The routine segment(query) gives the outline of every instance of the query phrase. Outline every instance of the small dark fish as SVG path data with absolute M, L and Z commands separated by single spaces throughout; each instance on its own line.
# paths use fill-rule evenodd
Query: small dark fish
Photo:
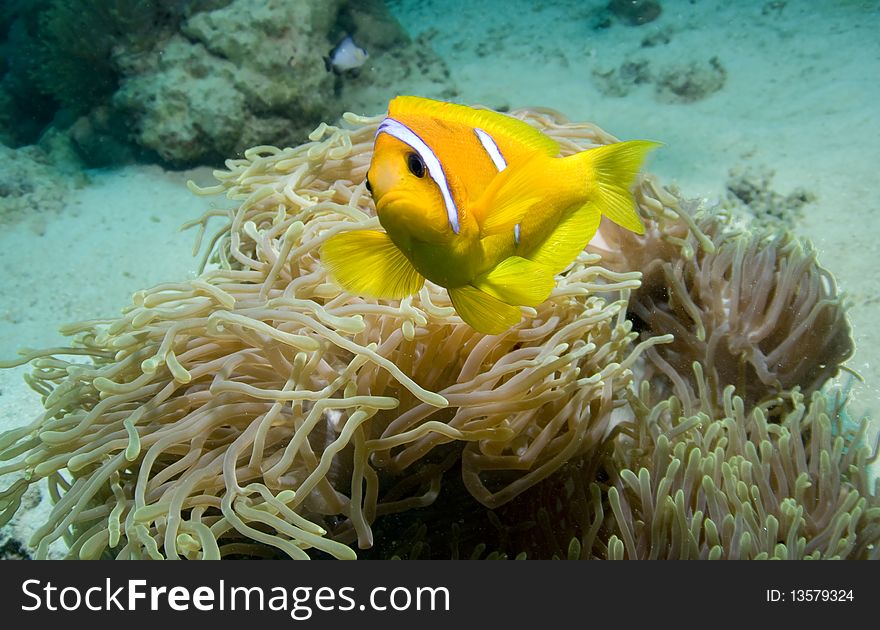
M 356 73 L 369 57 L 368 53 L 354 42 L 351 36 L 347 36 L 330 52 L 329 56 L 324 57 L 325 68 L 337 74 L 342 74 L 347 72 Z

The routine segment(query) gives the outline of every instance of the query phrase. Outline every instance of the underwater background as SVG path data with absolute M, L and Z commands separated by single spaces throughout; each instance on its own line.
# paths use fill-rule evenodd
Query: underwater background
M 821 390 L 830 401 L 848 401 L 838 414 L 851 429 L 864 416 L 871 421 L 860 443 L 875 445 L 880 407 L 880 274 L 880 222 L 874 186 L 880 155 L 880 39 L 880 1 L 572 0 L 568 1 L 290 0 L 266 1 L 5 0 L 0 7 L 0 251 L 6 272 L 0 280 L 0 360 L 13 360 L 20 350 L 66 346 L 59 324 L 118 316 L 136 290 L 197 277 L 201 258 L 193 255 L 194 230 L 177 230 L 209 209 L 235 209 L 240 201 L 192 194 L 186 181 L 205 187 L 215 184 L 211 171 L 255 146 L 297 147 L 321 121 L 336 125 L 345 111 L 368 116 L 380 115 L 394 95 L 411 94 L 508 111 L 526 107 L 555 109 L 572 121 L 590 121 L 620 140 L 642 138 L 663 142 L 645 168 L 684 199 L 729 216 L 738 225 L 777 234 L 790 233 L 813 243 L 819 264 L 833 276 L 848 318 L 855 351 Z M 28 425 L 43 411 L 41 399 L 22 378 L 33 368 L 24 365 L 0 370 L 0 430 Z M 7 496 L 0 508 L 17 512 L 2 534 L 8 557 L 27 553 L 24 543 L 49 516 L 51 502 L 33 485 L 13 509 Z M 370 55 L 353 70 L 332 71 L 333 50 L 348 35 Z M 397 515 L 377 522 L 379 534 L 393 539 L 422 526 Z M 420 555 L 384 547 L 380 554 Z M 48 555 L 64 555 L 60 541 Z

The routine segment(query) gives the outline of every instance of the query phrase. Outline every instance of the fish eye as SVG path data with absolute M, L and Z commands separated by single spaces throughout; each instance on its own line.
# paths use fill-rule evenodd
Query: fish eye
M 421 178 L 425 175 L 426 167 L 422 158 L 416 152 L 410 152 L 407 156 L 407 165 L 410 172 L 417 177 Z

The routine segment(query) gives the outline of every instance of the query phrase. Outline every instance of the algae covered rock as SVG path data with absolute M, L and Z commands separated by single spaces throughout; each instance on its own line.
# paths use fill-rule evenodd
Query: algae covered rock
M 152 68 L 124 80 L 112 103 L 130 114 L 134 136 L 139 144 L 153 150 L 170 163 L 187 163 L 215 159 L 271 139 L 283 145 L 303 136 L 325 112 L 333 94 L 333 79 L 323 68 L 322 55 L 328 47 L 325 35 L 334 23 L 341 1 L 320 0 L 291 3 L 273 2 L 258 5 L 242 0 L 216 10 L 197 13 L 182 23 L 180 30 L 155 54 Z
M 394 79 L 410 73 L 410 60 L 427 58 L 430 66 L 441 68 L 429 47 L 419 53 L 396 54 L 414 44 L 381 0 L 271 0 L 260 4 L 244 0 L 159 0 L 149 3 L 133 3 L 128 0 L 41 0 L 0 14 L 6 42 L 0 42 L 4 72 L 0 83 L 0 137 L 12 144 L 33 143 L 48 126 L 65 130 L 88 165 L 95 167 L 153 158 L 175 166 L 218 162 L 251 146 L 263 144 L 296 145 L 322 120 L 333 120 L 356 105 L 367 111 L 380 111 L 387 103 Z M 324 58 L 346 34 L 368 49 L 371 63 L 360 83 L 352 84 L 353 77 L 338 77 L 326 70 Z M 14 117 L 33 121 L 31 130 L 5 123 Z M 352 104 L 351 94 L 366 86 L 369 92 Z M 448 85 L 448 71 L 437 73 L 437 80 Z M 424 77 L 421 67 L 413 76 Z
M 691 63 L 683 65 L 674 65 L 661 72 L 656 82 L 656 99 L 661 102 L 676 103 L 692 103 L 706 98 L 710 95 L 722 89 L 726 81 L 727 71 L 717 57 L 713 56 L 705 63 Z
M 70 188 L 82 182 L 82 175 L 74 175 L 76 168 L 69 156 L 63 155 L 66 143 L 64 138 L 52 133 L 45 135 L 41 146 L 33 145 L 15 149 L 0 144 L 0 226 L 24 223 L 36 234 L 43 234 L 48 219 L 62 211 L 66 196 Z
M 406 72 L 408 56 L 391 55 L 394 48 L 410 46 L 408 36 L 381 2 L 354 2 L 343 0 L 300 0 L 296 2 L 273 1 L 257 5 L 247 0 L 236 0 L 214 9 L 197 12 L 182 20 L 178 32 L 154 50 L 147 63 L 131 70 L 112 99 L 113 108 L 126 114 L 133 138 L 142 147 L 156 152 L 164 161 L 178 165 L 222 160 L 226 156 L 240 154 L 246 147 L 263 144 L 296 145 L 322 120 L 334 119 L 355 105 L 378 112 L 388 101 L 387 89 L 352 102 L 351 90 L 377 84 L 375 72 L 353 87 L 326 69 L 324 59 L 340 37 L 351 34 L 371 51 L 371 66 L 378 64 L 387 80 L 381 84 L 389 90 L 388 81 Z M 441 82 L 449 75 L 439 74 Z

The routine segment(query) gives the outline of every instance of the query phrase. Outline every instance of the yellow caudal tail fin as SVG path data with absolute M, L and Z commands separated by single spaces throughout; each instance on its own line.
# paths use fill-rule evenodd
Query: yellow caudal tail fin
M 321 260 L 334 280 L 350 293 L 361 296 L 389 299 L 398 299 L 417 293 L 424 284 L 425 278 L 419 274 L 402 252 L 396 247 L 386 233 L 374 230 L 359 230 L 337 234 L 327 240 L 320 249 Z
M 601 213 L 622 227 L 639 234 L 644 233 L 644 227 L 635 207 L 635 203 L 629 190 L 648 152 L 658 147 L 660 143 L 650 141 L 636 140 L 597 147 L 578 154 L 578 158 L 585 160 L 593 174 L 593 183 L 595 187 L 592 201 Z

